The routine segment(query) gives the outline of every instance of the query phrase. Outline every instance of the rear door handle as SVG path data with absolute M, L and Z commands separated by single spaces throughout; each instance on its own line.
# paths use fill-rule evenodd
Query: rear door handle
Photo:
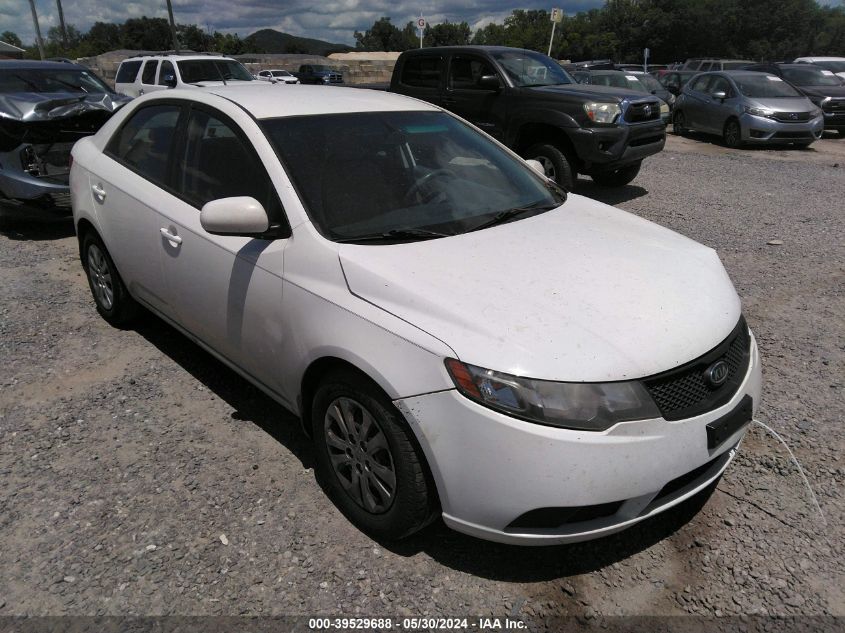
M 167 240 L 173 244 L 178 245 L 182 244 L 182 238 L 172 233 L 166 228 L 161 228 L 160 231 L 161 235 L 165 237 Z
M 101 184 L 94 184 L 91 188 L 95 198 L 99 203 L 104 203 L 106 196 L 106 192 L 104 188 L 103 188 Z

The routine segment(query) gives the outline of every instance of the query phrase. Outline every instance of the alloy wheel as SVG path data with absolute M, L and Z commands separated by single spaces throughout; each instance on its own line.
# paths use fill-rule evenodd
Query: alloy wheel
M 387 438 L 377 420 L 362 404 L 348 397 L 337 397 L 327 408 L 324 420 L 324 433 L 326 446 L 333 471 L 345 492 L 362 508 L 373 514 L 386 513 L 395 499 L 397 479 L 394 460 Z
M 556 170 L 554 164 L 551 159 L 545 156 L 540 155 L 533 158 L 536 160 L 542 165 L 544 170 L 544 174 L 549 178 L 556 180 L 557 176 Z
M 104 254 L 96 244 L 91 244 L 88 249 L 87 256 L 87 263 L 88 275 L 97 301 L 103 309 L 110 310 L 114 304 L 114 290 L 111 271 Z
M 736 147 L 739 145 L 741 132 L 740 133 L 739 125 L 734 121 L 730 121 L 726 126 L 724 136 L 725 143 L 730 147 Z

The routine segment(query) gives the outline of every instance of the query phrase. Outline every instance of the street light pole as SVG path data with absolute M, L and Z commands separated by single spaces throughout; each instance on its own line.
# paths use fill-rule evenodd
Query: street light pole
M 56 0 L 57 6 L 63 45 L 66 51 L 68 48 L 68 38 L 66 26 L 64 18 L 62 5 L 60 0 Z
M 29 0 L 36 34 L 36 39 L 39 52 L 41 60 L 45 58 L 43 42 L 42 38 L 36 10 L 34 0 Z
M 179 52 L 179 46 L 173 12 L 171 0 L 166 0 L 169 18 L 170 27 L 174 51 L 178 54 Z

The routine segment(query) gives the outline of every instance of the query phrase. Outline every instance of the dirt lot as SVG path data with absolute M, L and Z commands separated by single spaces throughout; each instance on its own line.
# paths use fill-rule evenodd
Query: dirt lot
M 713 493 L 611 538 L 579 545 L 531 550 L 490 544 L 454 533 L 440 524 L 402 544 L 379 544 L 354 529 L 327 500 L 314 479 L 312 449 L 291 415 L 152 316 L 134 330 L 114 330 L 97 316 L 80 267 L 70 219 L 10 206 L 0 208 L 0 602 L 0 615 L 114 614 L 255 615 L 513 615 L 539 628 L 549 616 L 740 614 L 845 615 L 843 567 L 845 448 L 845 139 L 825 139 L 808 150 L 729 150 L 699 139 L 670 137 L 666 152 L 648 160 L 635 184 L 616 191 L 602 190 L 583 180 L 579 192 L 624 208 L 717 248 L 735 283 L 764 358 L 764 401 L 758 418 L 781 434 L 800 460 L 824 514 L 822 518 L 783 446 L 757 426 L 749 434 L 738 457 Z

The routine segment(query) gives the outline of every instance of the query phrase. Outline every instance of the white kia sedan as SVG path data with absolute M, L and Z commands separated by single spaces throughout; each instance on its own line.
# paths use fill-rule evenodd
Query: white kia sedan
M 507 543 L 546 544 L 584 540 L 613 533 L 673 506 L 715 482 L 729 464 L 761 398 L 761 367 L 755 340 L 742 316 L 739 299 L 715 251 L 631 214 L 560 190 L 509 150 L 455 116 L 426 103 L 382 92 L 309 86 L 290 93 L 268 92 L 265 87 L 225 86 L 145 95 L 122 108 L 98 133 L 75 144 L 71 174 L 72 203 L 82 262 L 99 312 L 111 324 L 127 324 L 143 305 L 300 416 L 315 444 L 317 473 L 342 513 L 375 538 L 401 539 L 440 516 L 455 530 Z

